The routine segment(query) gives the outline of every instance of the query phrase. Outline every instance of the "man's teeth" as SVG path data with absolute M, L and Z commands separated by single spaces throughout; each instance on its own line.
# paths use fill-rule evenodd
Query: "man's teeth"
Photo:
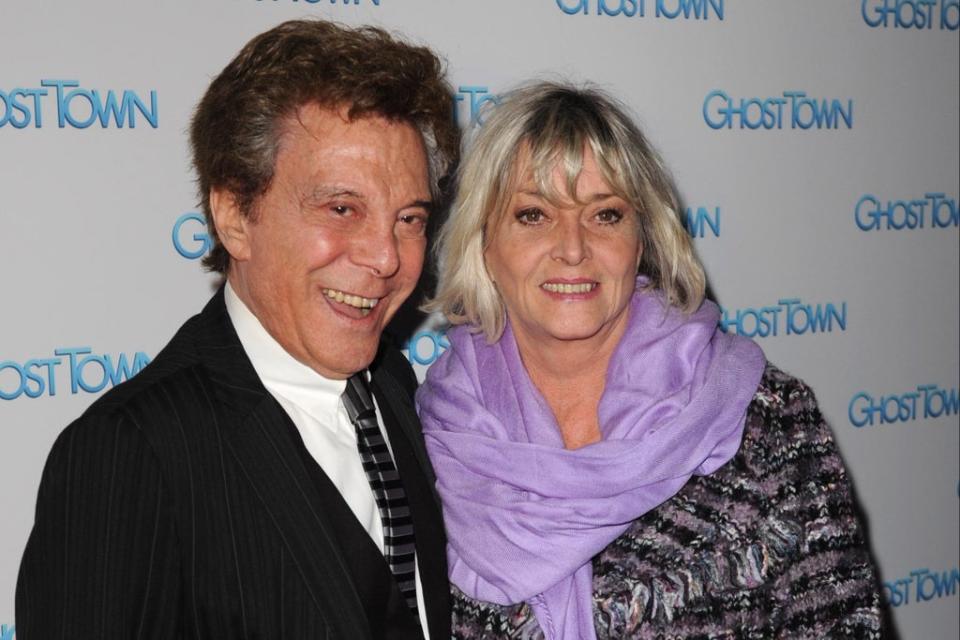
M 547 291 L 555 293 L 569 294 L 586 293 L 594 289 L 598 284 L 594 282 L 592 283 L 579 283 L 575 284 L 561 283 L 544 283 L 540 286 Z
M 330 289 L 322 289 L 324 295 L 331 299 L 344 304 L 368 311 L 375 307 L 380 299 L 370 299 L 350 294 L 345 293 L 341 291 Z

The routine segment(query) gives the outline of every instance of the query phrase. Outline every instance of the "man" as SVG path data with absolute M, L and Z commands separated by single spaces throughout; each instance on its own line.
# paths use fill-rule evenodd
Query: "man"
M 189 320 L 146 370 L 101 398 L 60 436 L 51 453 L 41 483 L 35 524 L 22 562 L 17 591 L 17 638 L 207 638 L 218 639 L 410 638 L 450 636 L 443 525 L 411 397 L 416 381 L 404 357 L 379 343 L 382 330 L 416 285 L 423 263 L 426 221 L 458 145 L 452 118 L 452 98 L 435 55 L 371 28 L 351 29 L 320 21 L 291 21 L 254 38 L 212 83 L 194 115 L 191 140 L 202 200 L 214 244 L 205 265 L 226 275 L 226 283 L 199 315 Z

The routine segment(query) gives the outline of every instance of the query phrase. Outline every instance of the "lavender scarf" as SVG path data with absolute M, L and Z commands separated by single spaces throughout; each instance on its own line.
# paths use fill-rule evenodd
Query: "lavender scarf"
M 693 474 L 708 475 L 731 459 L 739 447 L 747 409 L 766 363 L 760 348 L 748 340 L 718 331 L 718 307 L 707 301 L 689 318 L 672 309 L 665 313 L 659 292 L 640 292 L 641 278 L 629 309 L 628 326 L 610 361 L 598 413 L 603 440 L 576 450 L 566 450 L 553 414 L 525 371 L 509 323 L 500 341 L 489 346 L 483 337 L 459 326 L 448 333 L 451 347 L 429 370 L 417 398 L 427 446 L 437 477 L 449 541 L 448 556 L 451 582 L 472 598 L 504 605 L 528 601 L 547 639 L 594 639 L 591 559 L 625 531 L 631 522 L 673 496 Z

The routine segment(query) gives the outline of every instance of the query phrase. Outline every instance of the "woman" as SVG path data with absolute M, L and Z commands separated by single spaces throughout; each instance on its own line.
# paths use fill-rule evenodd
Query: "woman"
M 461 168 L 458 200 L 441 235 L 441 279 L 434 303 L 456 327 L 448 333 L 450 348 L 430 370 L 417 399 L 444 509 L 454 604 L 453 636 L 460 638 L 779 637 L 878 637 L 880 624 L 874 574 L 856 518 L 843 465 L 808 387 L 769 365 L 754 342 L 718 331 L 719 308 L 704 299 L 704 275 L 676 213 L 678 207 L 661 162 L 624 111 L 599 92 L 540 83 L 514 92 L 488 117 Z

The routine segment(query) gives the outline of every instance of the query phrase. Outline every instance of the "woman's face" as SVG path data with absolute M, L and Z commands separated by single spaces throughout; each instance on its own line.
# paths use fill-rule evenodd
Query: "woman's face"
M 525 153 L 519 159 L 517 185 L 506 210 L 491 222 L 489 245 L 485 252 L 486 266 L 504 301 L 513 330 L 520 345 L 541 344 L 548 346 L 558 341 L 618 339 L 626 325 L 627 309 L 633 291 L 641 253 L 638 215 L 623 199 L 615 195 L 600 173 L 593 154 L 589 148 L 585 151 L 582 170 L 576 182 L 576 194 L 567 194 L 565 175 L 559 166 L 550 174 L 556 192 L 566 195 L 562 202 L 552 204 L 538 190 Z

